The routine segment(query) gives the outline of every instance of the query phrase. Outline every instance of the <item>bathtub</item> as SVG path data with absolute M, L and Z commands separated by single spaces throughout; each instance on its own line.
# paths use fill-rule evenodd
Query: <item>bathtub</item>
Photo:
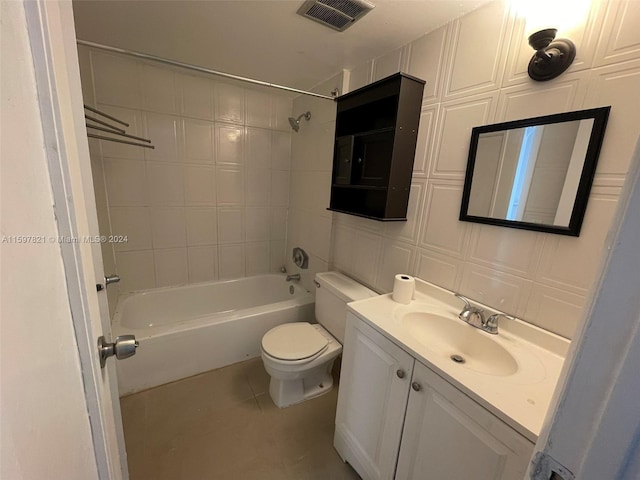
M 133 357 L 117 362 L 118 382 L 120 395 L 124 395 L 232 364 L 247 359 L 260 356 L 260 339 L 268 330 L 280 324 L 301 321 L 313 321 L 314 315 L 313 295 L 296 284 L 286 282 L 283 275 L 270 274 L 225 281 L 220 281 L 136 292 L 119 298 L 112 324 L 112 335 L 134 334 L 140 345 Z

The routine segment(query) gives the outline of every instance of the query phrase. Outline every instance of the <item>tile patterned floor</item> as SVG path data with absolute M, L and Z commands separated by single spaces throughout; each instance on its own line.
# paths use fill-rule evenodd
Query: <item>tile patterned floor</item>
M 333 448 L 334 421 L 337 398 L 337 387 L 324 396 L 284 409 L 276 408 L 268 393 L 269 378 L 258 358 L 121 398 L 121 406 L 131 480 L 356 480 L 361 479 L 348 464 L 344 464 Z

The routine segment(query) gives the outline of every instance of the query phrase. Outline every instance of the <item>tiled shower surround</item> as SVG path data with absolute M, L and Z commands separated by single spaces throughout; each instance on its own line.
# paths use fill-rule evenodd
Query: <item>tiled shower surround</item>
M 81 72 L 85 102 L 130 124 L 126 133 L 149 138 L 156 149 L 149 149 L 96 140 L 91 141 L 92 164 L 101 234 L 128 235 L 128 242 L 102 245 L 106 273 L 119 273 L 122 279 L 118 291 L 109 287 L 111 312 L 119 292 L 238 277 L 280 270 L 284 262 L 291 156 L 291 129 L 287 119 L 291 115 L 292 99 L 277 92 L 223 82 L 213 76 L 199 76 L 113 54 L 80 47 Z

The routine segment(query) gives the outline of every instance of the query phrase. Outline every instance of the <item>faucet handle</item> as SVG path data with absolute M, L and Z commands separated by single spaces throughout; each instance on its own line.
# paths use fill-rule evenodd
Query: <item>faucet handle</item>
M 454 293 L 454 296 L 462 300 L 465 304 L 465 309 L 467 310 L 471 308 L 471 305 L 470 300 L 458 293 Z
M 515 319 L 514 317 L 503 313 L 496 313 L 489 316 L 484 326 L 484 330 L 488 333 L 493 334 L 498 334 L 498 322 L 500 317 L 504 317 L 511 320 Z

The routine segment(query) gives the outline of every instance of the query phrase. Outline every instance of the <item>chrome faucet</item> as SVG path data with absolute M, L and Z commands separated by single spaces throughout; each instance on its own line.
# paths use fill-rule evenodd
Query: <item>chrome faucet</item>
M 486 323 L 484 316 L 484 310 L 477 307 L 473 306 L 467 298 L 455 292 L 455 296 L 463 301 L 464 301 L 465 305 L 461 312 L 460 312 L 458 316 L 460 319 L 473 326 L 484 330 L 484 327 Z
M 498 321 L 500 317 L 503 317 L 512 320 L 516 319 L 514 317 L 503 313 L 495 313 L 490 316 L 486 321 L 483 330 L 491 334 L 498 334 Z
M 287 275 L 286 277 L 286 281 L 288 282 L 293 280 L 297 281 L 301 280 L 299 279 L 301 278 L 299 273 L 295 274 Z
M 515 318 L 503 313 L 495 313 L 491 315 L 485 320 L 484 310 L 472 305 L 467 298 L 459 294 L 455 293 L 454 295 L 465 302 L 465 306 L 458 316 L 462 320 L 473 326 L 493 335 L 498 334 L 498 322 L 500 317 L 504 317 L 513 320 Z

